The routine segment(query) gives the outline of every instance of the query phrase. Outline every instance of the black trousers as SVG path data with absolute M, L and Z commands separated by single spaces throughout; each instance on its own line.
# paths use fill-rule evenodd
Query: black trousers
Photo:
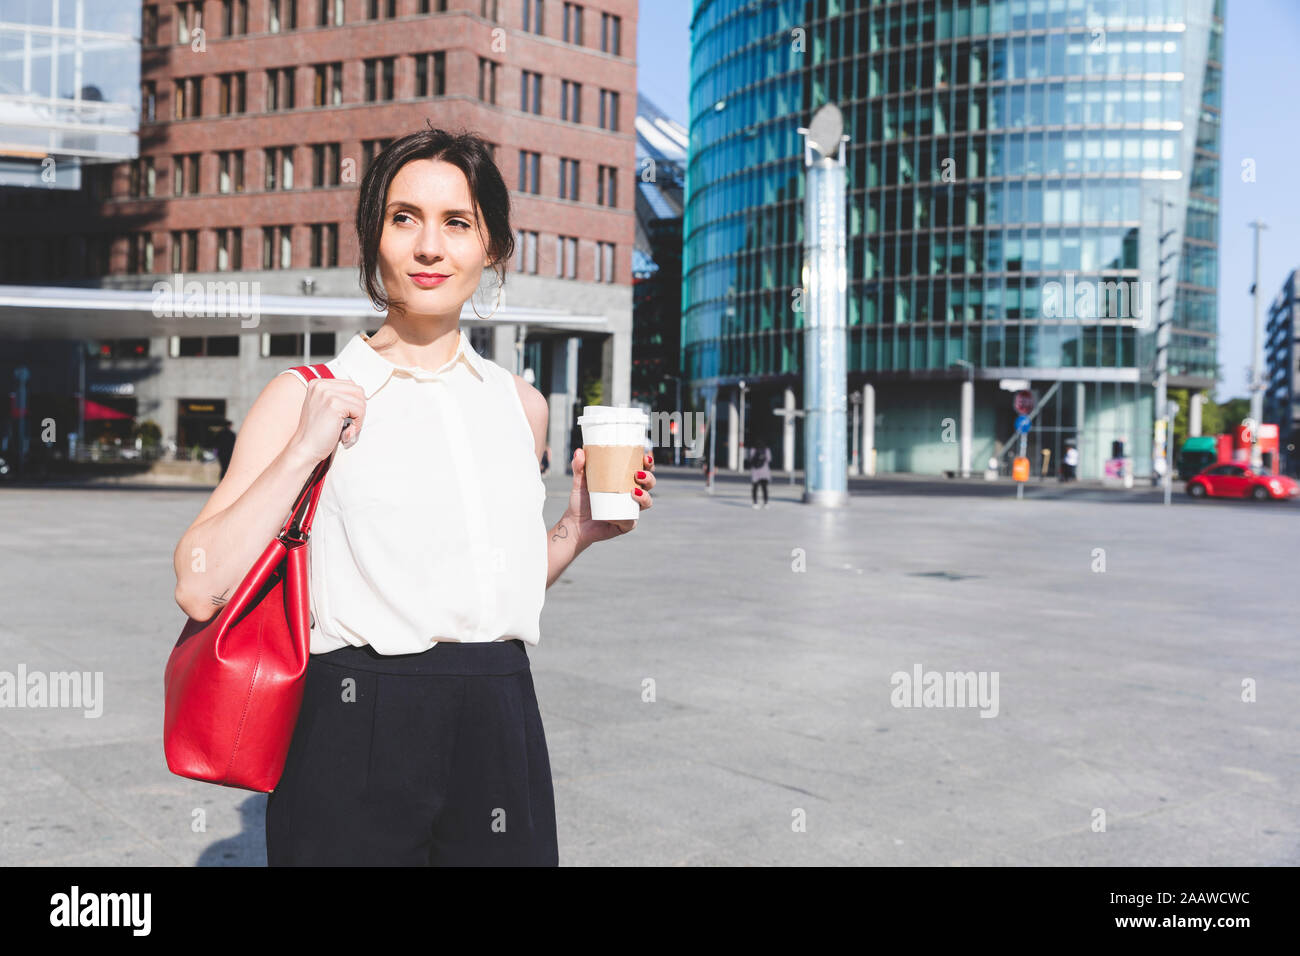
M 758 499 L 758 491 L 761 484 L 764 504 L 768 501 L 768 479 L 760 479 L 753 482 L 751 490 L 753 503 L 757 503 Z
M 310 656 L 304 698 L 281 780 L 266 802 L 266 843 L 268 866 L 559 865 L 553 791 L 547 747 L 524 642 L 515 640 L 480 643 L 441 642 L 420 654 L 380 655 L 367 645 Z

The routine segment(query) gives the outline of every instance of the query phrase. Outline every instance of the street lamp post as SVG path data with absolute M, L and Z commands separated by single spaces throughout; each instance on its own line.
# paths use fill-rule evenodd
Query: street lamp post
M 745 454 L 746 449 L 745 438 L 746 433 L 745 426 L 745 415 L 747 384 L 742 378 L 738 383 L 740 395 L 739 422 L 739 456 L 740 466 L 743 471 L 746 459 Z
M 955 359 L 953 365 L 967 368 L 967 377 L 962 387 L 961 400 L 961 417 L 959 443 L 959 472 L 962 478 L 969 478 L 971 473 L 971 460 L 972 454 L 974 366 L 971 361 L 963 359 Z
M 671 379 L 675 382 L 676 400 L 673 412 L 682 417 L 681 432 L 673 443 L 673 462 L 675 466 L 680 465 L 680 448 L 685 439 L 685 427 L 686 417 L 682 410 L 681 394 L 682 384 L 681 376 L 670 373 L 663 373 L 665 378 Z
M 1163 474 L 1153 476 L 1153 482 L 1163 479 L 1167 484 L 1172 468 L 1170 449 L 1172 442 L 1172 420 L 1167 416 L 1168 368 L 1168 355 L 1170 343 L 1172 316 L 1166 319 L 1164 304 L 1173 300 L 1173 293 L 1166 297 L 1161 294 L 1163 283 L 1174 278 L 1164 274 L 1165 265 L 1177 256 L 1177 249 L 1167 255 L 1162 255 L 1165 243 L 1176 234 L 1174 230 L 1165 231 L 1165 209 L 1174 207 L 1175 203 L 1161 196 L 1152 198 L 1159 208 L 1157 252 L 1157 277 L 1155 383 L 1155 415 L 1165 415 L 1162 440 L 1153 449 L 1153 463 L 1163 464 Z
M 1253 280 L 1251 288 L 1253 315 L 1253 334 L 1252 338 L 1250 416 L 1252 421 L 1250 458 L 1251 468 L 1257 472 L 1263 463 L 1258 439 L 1259 427 L 1262 421 L 1262 406 L 1264 386 L 1262 371 L 1262 355 L 1261 342 L 1262 336 L 1259 299 L 1260 232 L 1268 227 L 1257 219 L 1248 225 L 1254 230 L 1254 255 Z

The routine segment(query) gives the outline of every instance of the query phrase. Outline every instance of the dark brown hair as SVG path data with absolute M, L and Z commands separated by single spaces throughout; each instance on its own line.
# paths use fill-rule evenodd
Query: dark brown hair
M 381 236 L 385 223 L 385 205 L 390 184 L 400 169 L 411 160 L 427 159 L 444 161 L 458 167 L 465 176 L 471 197 L 480 213 L 478 224 L 486 226 L 487 236 L 485 247 L 502 284 L 505 277 L 505 265 L 514 255 L 515 242 L 510 220 L 510 200 L 508 190 L 484 140 L 477 135 L 464 130 L 454 133 L 431 127 L 396 140 L 381 151 L 368 168 L 361 183 L 356 214 L 356 229 L 360 254 L 360 285 L 378 311 L 384 311 L 390 306 L 377 272 Z

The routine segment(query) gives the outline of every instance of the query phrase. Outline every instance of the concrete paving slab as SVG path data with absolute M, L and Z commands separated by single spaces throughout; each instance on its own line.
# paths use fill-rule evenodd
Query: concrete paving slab
M 753 511 L 747 482 L 720 480 L 709 495 L 697 473 L 660 474 L 653 507 L 632 534 L 594 546 L 547 592 L 540 645 L 529 651 L 553 767 L 562 865 L 1294 865 L 1300 862 L 1300 665 L 1290 607 L 1300 506 L 1177 501 L 1166 511 L 1155 491 L 1038 487 L 1017 503 L 1013 488 L 915 478 L 854 481 L 850 507 L 835 511 L 805 507 L 781 477 L 771 486 L 772 507 Z M 0 489 L 0 669 L 102 672 L 105 712 L 90 720 L 72 708 L 0 708 L 0 865 L 264 865 L 264 795 L 206 785 L 169 774 L 161 752 L 162 671 L 184 618 L 172 599 L 172 550 L 207 495 L 178 489 L 117 487 Z M 922 671 L 998 673 L 998 715 L 982 719 L 975 707 L 895 707 L 893 674 Z M 568 501 L 569 476 L 551 476 L 545 514 L 557 519 Z M 1108 812 L 1107 833 L 1089 829 L 1095 806 Z M 807 812 L 807 833 L 791 830 L 795 810 Z M 645 680 L 654 681 L 655 702 L 642 700 Z M 202 810 L 207 830 L 193 831 L 194 812 Z

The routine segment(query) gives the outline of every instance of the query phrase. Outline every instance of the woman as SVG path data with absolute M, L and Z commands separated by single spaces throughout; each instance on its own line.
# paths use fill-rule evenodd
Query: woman
M 537 644 L 544 593 L 584 548 L 634 529 L 636 521 L 592 521 L 581 447 L 574 450 L 569 508 L 548 531 L 543 524 L 545 489 L 538 470 L 547 432 L 547 401 L 529 383 L 474 352 L 458 322 L 487 265 L 502 274 L 514 250 L 507 188 L 479 137 L 429 129 L 398 139 L 379 154 L 362 181 L 356 216 L 362 286 L 387 319 L 372 338 L 359 331 L 328 365 L 336 378 L 304 381 L 291 369 L 269 382 L 243 422 L 228 473 L 176 548 L 177 601 L 192 618 L 211 618 L 279 527 L 313 467 L 334 452 L 309 540 L 312 635 L 304 698 L 282 778 L 266 804 L 266 838 L 269 865 L 372 865 L 559 864 L 549 759 L 525 647 Z M 647 455 L 633 492 L 642 510 L 651 506 L 653 460 Z
M 770 464 L 771 460 L 771 451 L 766 443 L 761 442 L 752 451 L 750 459 L 752 507 L 756 509 L 768 507 L 768 484 L 771 478 Z M 763 501 L 762 505 L 758 505 L 758 492 L 761 486 Z

